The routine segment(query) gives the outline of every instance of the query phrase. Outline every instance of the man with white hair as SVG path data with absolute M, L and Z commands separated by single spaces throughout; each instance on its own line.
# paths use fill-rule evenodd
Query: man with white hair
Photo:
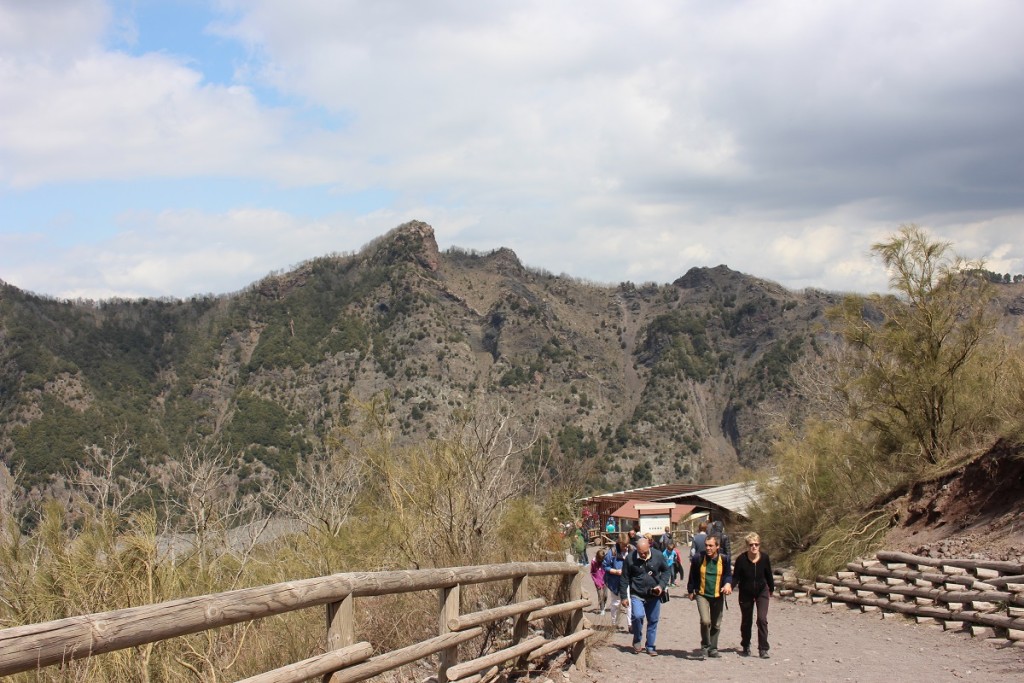
M 666 591 L 671 575 L 663 554 L 651 552 L 650 541 L 642 536 L 636 542 L 636 552 L 628 556 L 624 564 L 619 593 L 623 609 L 630 609 L 634 651 L 639 654 L 645 650 L 651 656 L 657 656 L 656 643 L 657 628 L 660 616 L 661 602 L 668 597 Z M 641 644 L 645 619 L 647 623 L 645 647 Z

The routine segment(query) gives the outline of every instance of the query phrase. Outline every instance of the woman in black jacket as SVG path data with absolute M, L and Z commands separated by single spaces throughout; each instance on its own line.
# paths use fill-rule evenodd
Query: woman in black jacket
M 775 588 L 771 565 L 767 554 L 761 552 L 759 535 L 755 533 L 750 533 L 745 537 L 747 551 L 739 555 L 735 562 L 731 582 L 734 590 L 739 589 L 739 603 L 741 611 L 741 644 L 743 656 L 750 656 L 750 649 L 753 612 L 756 604 L 757 616 L 758 646 L 760 657 L 765 659 L 769 658 L 768 627 L 767 615 L 770 598 Z

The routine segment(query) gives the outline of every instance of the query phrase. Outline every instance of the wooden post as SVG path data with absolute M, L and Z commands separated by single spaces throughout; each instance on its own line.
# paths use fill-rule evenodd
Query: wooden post
M 450 587 L 441 588 L 439 592 L 439 635 L 444 635 L 450 632 L 448 623 L 450 619 L 460 616 L 460 586 L 457 584 Z M 448 669 L 458 663 L 458 644 L 439 651 L 438 683 L 448 683 Z
M 515 617 L 512 633 L 512 645 L 514 646 L 524 641 L 529 634 L 529 629 L 530 613 L 524 613 Z M 512 602 L 517 603 L 524 602 L 529 599 L 528 588 L 528 576 L 524 575 L 513 579 L 513 591 Z M 525 653 L 517 660 L 516 665 L 517 669 L 527 670 L 528 664 Z
M 529 633 L 529 613 L 524 613 L 516 616 L 512 636 L 512 644 L 517 644 L 523 640 Z M 513 580 L 513 592 L 512 603 L 521 603 L 529 600 L 528 585 L 528 576 L 522 576 Z
M 571 658 L 580 672 L 586 673 L 586 639 L 584 638 L 572 645 L 570 651 Z M 582 569 L 571 577 L 571 582 L 569 588 L 569 601 L 585 598 L 584 589 L 584 573 Z M 582 607 L 570 613 L 569 621 L 566 636 L 584 631 L 584 613 Z
M 327 604 L 327 650 L 339 649 L 354 644 L 355 640 L 354 599 L 350 593 L 340 601 Z
M 326 604 L 327 630 L 326 650 L 330 651 L 349 647 L 355 643 L 354 597 L 349 593 L 340 602 L 334 602 Z M 323 678 L 324 683 L 330 679 L 331 674 L 326 674 Z

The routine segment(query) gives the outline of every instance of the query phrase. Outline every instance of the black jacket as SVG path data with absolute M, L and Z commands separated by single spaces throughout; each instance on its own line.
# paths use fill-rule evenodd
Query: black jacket
M 691 559 L 689 576 L 687 584 L 687 592 L 693 594 L 705 594 L 705 587 L 704 582 L 706 577 L 702 572 L 702 566 L 708 558 L 706 551 Z M 717 597 L 721 597 L 720 592 L 725 585 L 733 582 L 732 578 L 731 561 L 729 557 L 723 553 L 718 552 L 714 560 L 708 560 L 717 563 L 720 557 L 722 566 L 721 573 L 717 577 L 712 591 Z
M 738 587 L 739 591 L 739 602 L 753 602 L 767 586 L 769 593 L 774 593 L 775 587 L 773 575 L 769 557 L 766 553 L 762 552 L 757 563 L 752 562 L 745 551 L 739 555 L 735 562 L 731 583 L 734 589 Z
M 649 558 L 645 561 L 641 559 L 636 551 L 629 552 L 623 564 L 623 572 L 619 590 L 619 597 L 624 600 L 627 596 L 627 586 L 631 595 L 643 599 L 658 597 L 651 592 L 655 586 L 660 586 L 663 594 L 666 589 L 671 577 L 671 572 L 662 553 L 651 550 Z

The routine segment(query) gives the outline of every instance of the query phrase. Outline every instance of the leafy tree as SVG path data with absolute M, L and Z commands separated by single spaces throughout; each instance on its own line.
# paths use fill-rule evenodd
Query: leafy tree
M 846 388 L 854 414 L 879 433 L 896 451 L 913 451 L 931 465 L 942 461 L 960 433 L 975 425 L 983 416 L 972 414 L 972 403 L 963 382 L 985 341 L 995 329 L 995 320 L 989 313 L 991 289 L 986 280 L 973 274 L 981 267 L 952 253 L 950 242 L 932 240 L 924 230 L 914 225 L 906 225 L 890 238 L 871 247 L 889 273 L 889 285 L 896 294 L 848 297 L 830 314 L 844 340 L 850 345 L 853 373 Z

